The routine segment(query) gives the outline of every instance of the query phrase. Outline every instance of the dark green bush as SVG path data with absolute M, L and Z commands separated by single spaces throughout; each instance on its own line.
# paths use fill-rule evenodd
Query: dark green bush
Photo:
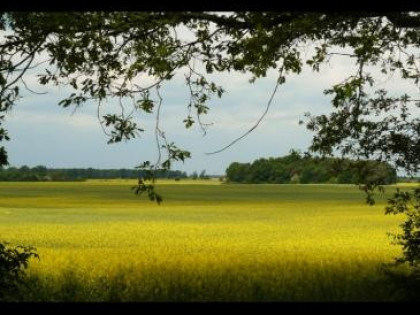
M 404 299 L 415 300 L 420 300 L 420 209 L 420 186 L 411 191 L 402 191 L 398 188 L 396 193 L 388 201 L 388 205 L 386 208 L 386 214 L 404 214 L 406 217 L 404 222 L 400 225 L 402 229 L 402 233 L 393 235 L 395 244 L 402 246 L 402 256 L 397 258 L 393 264 L 386 266 L 385 270 L 397 286 L 397 290 L 402 294 Z
M 12 247 L 7 243 L 0 243 L 0 301 L 7 300 L 14 296 L 18 293 L 20 286 L 24 285 L 25 281 L 25 270 L 28 266 L 30 258 L 33 257 L 39 258 L 34 247 L 26 246 L 20 246 Z

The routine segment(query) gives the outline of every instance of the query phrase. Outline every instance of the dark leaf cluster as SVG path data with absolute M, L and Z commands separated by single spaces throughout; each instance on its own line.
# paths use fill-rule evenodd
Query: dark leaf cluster
M 24 285 L 25 275 L 24 271 L 28 266 L 30 258 L 39 258 L 34 247 L 26 246 L 20 246 L 12 247 L 6 243 L 0 243 L 0 301 L 5 300 L 14 295 L 19 290 L 19 286 Z

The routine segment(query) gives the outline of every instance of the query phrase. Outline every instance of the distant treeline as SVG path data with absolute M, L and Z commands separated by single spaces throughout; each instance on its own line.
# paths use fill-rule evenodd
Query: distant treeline
M 380 184 L 391 184 L 396 182 L 397 178 L 396 170 L 386 163 L 374 161 L 368 161 L 358 162 L 347 159 L 310 157 L 303 157 L 297 152 L 293 151 L 288 155 L 283 157 L 273 158 L 262 158 L 257 160 L 252 163 L 241 163 L 235 162 L 230 164 L 226 171 L 226 179 L 228 182 L 245 183 L 277 183 L 281 184 L 296 183 L 325 183 L 356 184 L 361 182 L 360 174 L 357 170 L 362 168 L 368 182 L 376 182 Z
M 397 182 L 406 183 L 420 183 L 420 177 L 416 176 L 400 176 L 397 178 Z
M 38 166 L 31 168 L 27 166 L 23 166 L 19 168 L 14 167 L 4 168 L 0 168 L 0 181 L 82 181 L 88 179 L 114 179 L 118 178 L 125 179 L 136 179 L 142 176 L 143 174 L 142 170 L 133 169 L 101 169 L 87 168 L 51 169 L 44 166 Z M 167 171 L 164 170 L 160 171 L 156 171 L 155 176 L 158 178 L 170 178 L 179 179 L 188 177 L 185 172 L 175 170 Z

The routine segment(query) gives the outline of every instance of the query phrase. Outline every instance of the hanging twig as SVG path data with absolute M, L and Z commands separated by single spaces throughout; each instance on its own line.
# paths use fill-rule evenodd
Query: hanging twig
M 207 155 L 210 155 L 219 153 L 225 150 L 244 138 L 254 130 L 257 128 L 268 112 L 271 105 L 274 97 L 280 84 L 282 84 L 283 83 L 279 81 L 283 78 L 282 74 L 282 70 L 281 68 L 280 74 L 277 80 L 276 79 L 276 84 L 271 96 L 268 102 L 265 110 L 261 116 L 253 126 L 246 132 L 241 136 L 237 138 L 230 143 L 224 147 L 218 150 L 211 152 L 204 153 Z

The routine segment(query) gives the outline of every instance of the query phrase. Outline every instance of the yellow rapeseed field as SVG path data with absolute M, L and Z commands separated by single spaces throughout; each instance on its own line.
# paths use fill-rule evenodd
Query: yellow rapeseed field
M 384 196 L 378 196 L 378 204 L 370 208 L 364 202 L 364 194 L 351 185 L 228 185 L 213 181 L 162 181 L 157 185 L 165 200 L 160 206 L 133 194 L 130 188 L 135 181 L 97 181 L 69 183 L 0 183 L 0 239 L 15 245 L 32 245 L 36 247 L 41 259 L 32 261 L 28 271 L 32 285 L 24 300 L 47 301 L 238 301 L 363 300 L 390 300 L 394 298 L 380 270 L 382 264 L 391 261 L 400 254 L 400 247 L 391 245 L 387 232 L 398 232 L 402 217 L 384 215 Z

